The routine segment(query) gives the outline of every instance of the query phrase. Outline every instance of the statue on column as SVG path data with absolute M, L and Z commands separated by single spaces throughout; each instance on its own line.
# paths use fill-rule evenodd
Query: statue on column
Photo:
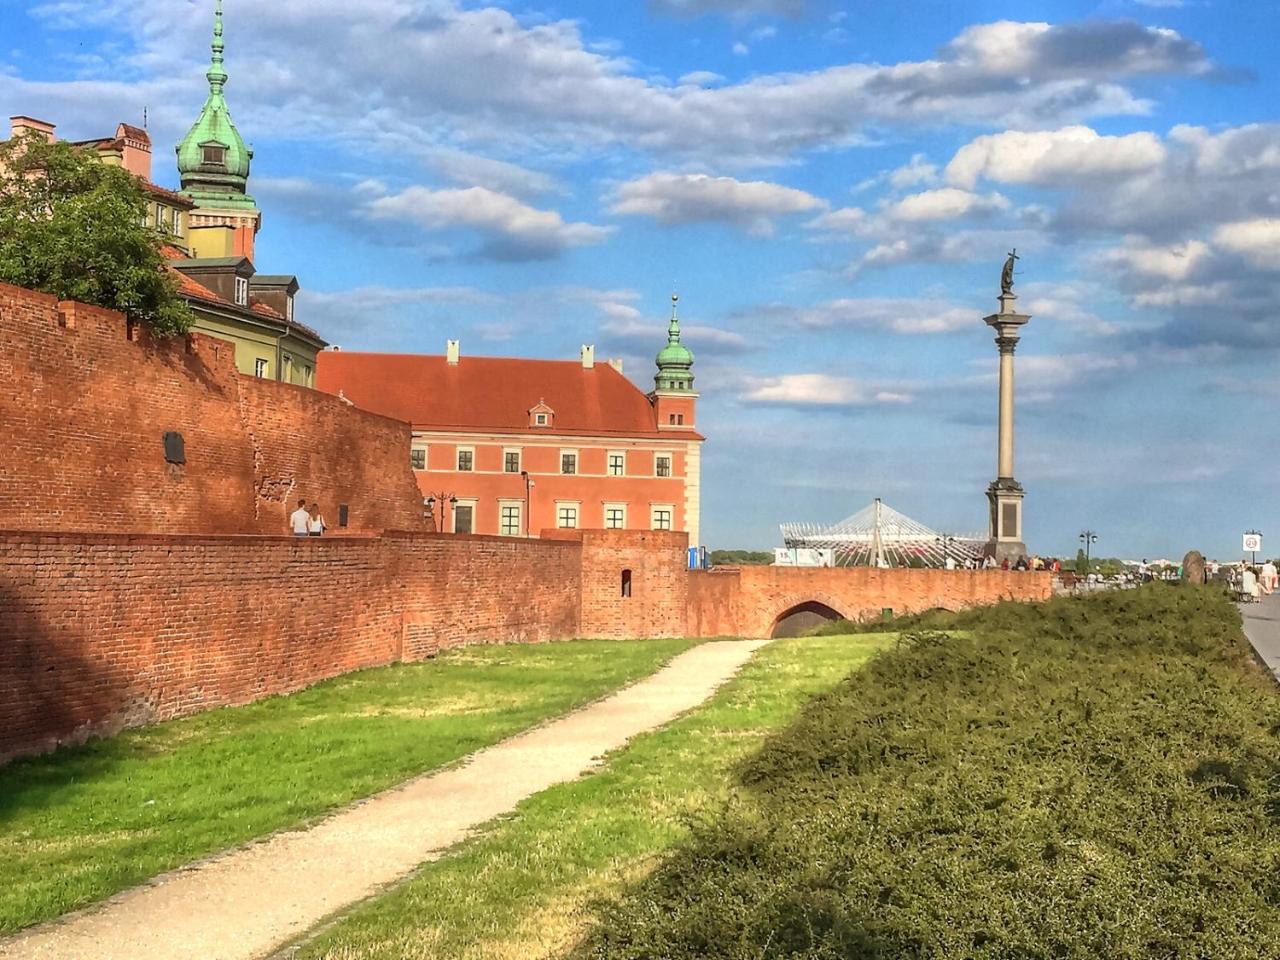
M 1002 271 L 1001 282 L 1002 295 L 1007 296 L 1012 295 L 1014 282 L 1014 263 L 1020 259 L 1016 252 L 1016 247 L 1009 254 Z

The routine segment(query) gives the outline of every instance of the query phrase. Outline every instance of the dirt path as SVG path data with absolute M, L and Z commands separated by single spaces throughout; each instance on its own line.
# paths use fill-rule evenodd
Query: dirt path
M 120 894 L 96 908 L 32 930 L 0 944 L 0 959 L 22 960 L 256 960 L 340 909 L 370 896 L 465 837 L 471 829 L 510 810 L 524 798 L 588 771 L 599 756 L 699 705 L 765 642 L 710 642 L 685 652 L 652 676 L 591 706 L 474 754 L 465 765 L 421 777 L 339 813 L 308 830 L 283 833 Z

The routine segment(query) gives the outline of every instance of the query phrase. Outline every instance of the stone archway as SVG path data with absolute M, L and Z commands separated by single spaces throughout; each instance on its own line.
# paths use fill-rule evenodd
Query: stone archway
M 771 638 L 791 638 L 801 636 L 826 622 L 843 619 L 844 615 L 829 605 L 818 600 L 808 600 L 791 606 L 782 612 L 774 621 L 770 634 Z

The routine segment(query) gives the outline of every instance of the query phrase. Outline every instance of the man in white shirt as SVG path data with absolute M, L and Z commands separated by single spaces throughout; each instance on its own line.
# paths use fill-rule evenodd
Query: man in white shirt
M 310 516 L 306 508 L 306 500 L 298 500 L 298 508 L 290 515 L 289 520 L 293 535 L 296 537 L 307 537 L 309 533 Z

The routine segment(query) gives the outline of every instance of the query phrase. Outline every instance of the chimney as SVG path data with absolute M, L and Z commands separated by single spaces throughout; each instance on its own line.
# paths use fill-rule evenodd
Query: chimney
M 621 375 L 623 372 L 623 360 L 620 358 L 610 358 L 607 363 Z
M 11 138 L 16 138 L 28 132 L 34 132 L 40 134 L 46 141 L 51 143 L 56 140 L 55 131 L 57 125 L 29 117 L 19 115 L 10 117 L 11 129 Z
M 446 357 L 448 365 L 458 365 L 459 361 L 460 344 L 458 340 L 448 340 L 446 346 Z
M 581 361 L 583 369 L 593 369 L 595 364 L 594 345 L 582 345 L 581 350 Z

